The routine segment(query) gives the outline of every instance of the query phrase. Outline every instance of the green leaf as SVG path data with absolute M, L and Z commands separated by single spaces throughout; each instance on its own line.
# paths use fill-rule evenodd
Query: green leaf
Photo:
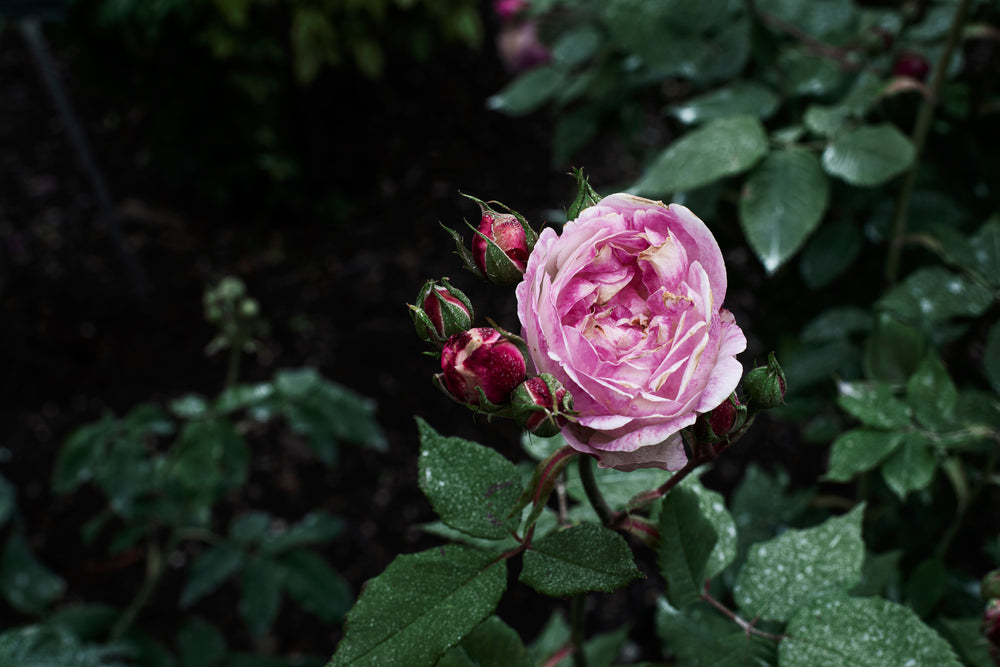
M 734 597 L 740 608 L 750 616 L 786 621 L 790 619 L 799 607 L 811 601 L 847 591 L 860 581 L 865 549 L 861 537 L 861 524 L 864 507 L 862 503 L 843 516 L 834 517 L 815 527 L 800 530 L 792 529 L 775 538 L 751 548 L 747 561 L 739 574 L 733 591 Z
M 490 616 L 457 646 L 449 650 L 437 664 L 437 667 L 527 667 L 527 651 L 518 633 L 496 616 Z
M 740 196 L 740 222 L 749 244 L 768 272 L 772 273 L 798 250 L 819 224 L 829 200 L 829 183 L 815 155 L 803 149 L 792 148 L 772 151 L 750 174 Z
M 561 34 L 561 35 L 552 46 L 551 53 L 554 62 L 566 67 L 571 68 L 582 64 L 591 59 L 602 45 L 604 38 L 602 32 L 592 25 L 582 24 L 574 27 Z
M 875 186 L 886 182 L 906 170 L 913 163 L 915 151 L 911 141 L 894 126 L 889 124 L 880 124 L 860 127 L 841 136 L 825 149 L 822 158 L 822 164 L 826 172 L 856 186 Z
M 865 429 L 855 429 L 846 432 L 837 437 L 832 444 L 829 462 L 829 468 L 825 478 L 832 481 L 846 482 L 854 478 L 857 474 L 874 469 L 903 443 L 904 433 Z
M 888 665 L 933 665 L 937 667 L 959 667 L 959 663 L 948 643 L 929 627 L 923 624 L 910 609 L 881 598 L 835 598 L 818 601 L 800 610 L 791 618 L 786 631 L 787 636 L 779 645 L 779 663 L 784 667 L 827 667 L 831 665 L 851 665 L 855 667 L 884 667 Z
M 916 432 L 907 434 L 903 443 L 882 465 L 881 470 L 883 478 L 892 491 L 902 500 L 910 492 L 925 488 L 932 480 L 937 467 L 937 459 L 931 442 L 924 436 Z
M 188 394 L 170 402 L 169 407 L 171 411 L 177 416 L 181 418 L 190 420 L 204 418 L 208 413 L 208 403 L 204 397 L 196 394 Z
M 669 479 L 670 474 L 660 469 L 648 468 L 628 472 L 624 472 L 608 468 L 594 468 L 595 479 L 601 492 L 609 506 L 616 511 L 624 510 L 631 499 L 639 493 L 657 488 Z M 578 469 L 575 465 L 567 473 L 566 492 L 572 498 L 580 502 L 588 502 L 587 497 L 578 473 Z
M 119 648 L 83 644 L 65 630 L 37 625 L 8 630 L 0 633 L 0 664 L 13 667 L 40 667 L 44 666 L 73 667 L 111 667 L 122 664 L 118 658 L 123 651 Z
M 193 561 L 188 578 L 181 592 L 179 603 L 182 609 L 189 607 L 203 597 L 213 592 L 238 571 L 242 567 L 244 560 L 244 551 L 238 546 L 229 542 L 220 542 L 203 552 Z
M 672 605 L 681 608 L 700 599 L 706 576 L 709 559 L 718 539 L 716 530 L 711 521 L 704 516 L 696 492 L 682 486 L 677 486 L 663 499 L 658 523 L 660 538 L 658 549 L 658 565 L 666 583 L 666 595 Z
M 610 592 L 644 576 L 635 565 L 632 553 L 622 536 L 613 531 L 593 523 L 583 523 L 546 536 L 533 542 L 524 555 L 520 580 L 540 593 L 554 597 L 569 596 L 591 591 Z
M 910 425 L 911 410 L 909 406 L 895 397 L 891 385 L 876 381 L 840 382 L 839 387 L 838 405 L 865 425 L 883 429 L 901 429 Z
M 714 667 L 743 667 L 756 664 L 774 664 L 765 658 L 772 651 L 758 638 L 744 634 L 732 621 L 724 618 L 705 603 L 698 603 L 679 609 L 673 607 L 664 597 L 657 601 L 656 626 L 658 636 L 663 640 L 665 653 L 677 656 L 681 665 L 704 665 Z
M 55 464 L 53 479 L 53 491 L 58 494 L 66 494 L 94 478 L 96 468 L 103 459 L 116 428 L 117 422 L 112 414 L 106 413 L 99 421 L 79 427 L 71 433 L 61 448 Z
M 348 583 L 316 553 L 305 549 L 300 549 L 283 554 L 280 559 L 282 567 L 282 579 L 286 592 L 304 608 L 328 624 L 338 623 L 350 607 L 353 598 Z
M 994 215 L 985 223 L 971 240 L 974 251 L 973 257 L 976 268 L 981 276 L 995 289 L 1000 288 L 1000 215 Z
M 306 515 L 298 522 L 290 526 L 283 532 L 266 538 L 261 545 L 261 553 L 272 555 L 297 547 L 320 544 L 330 541 L 342 533 L 344 529 L 344 523 L 342 519 L 331 515 L 322 510 L 316 510 Z
M 258 511 L 251 511 L 234 518 L 231 522 L 229 528 L 229 537 L 235 542 L 245 547 L 263 540 L 266 535 L 272 519 L 271 515 L 266 512 Z
M 545 625 L 540 631 L 528 648 L 528 657 L 531 665 L 542 665 L 571 639 L 571 629 L 560 609 L 556 609 L 551 615 Z M 563 667 L 561 662 L 558 667 Z
M 940 558 L 933 556 L 920 562 L 912 571 L 905 587 L 907 605 L 919 616 L 927 618 L 934 608 L 946 593 L 948 573 L 944 563 Z
M 842 274 L 854 263 L 861 251 L 864 243 L 861 232 L 856 225 L 848 221 L 842 221 L 822 226 L 812 237 L 802 253 L 799 268 L 803 280 L 810 289 L 817 290 L 826 286 Z
M 711 121 L 670 144 L 652 163 L 638 182 L 630 190 L 647 196 L 662 197 L 676 192 L 694 189 L 725 177 L 746 171 L 767 153 L 767 137 L 759 120 L 749 116 L 732 116 Z
M 234 411 L 253 407 L 272 399 L 276 393 L 273 383 L 260 383 L 251 385 L 236 385 L 226 389 L 216 398 L 214 409 L 219 415 L 225 415 Z
M 203 619 L 196 617 L 188 621 L 179 631 L 177 641 L 181 662 L 184 667 L 212 667 L 220 663 L 227 650 L 225 639 L 216 627 Z
M 897 383 L 905 382 L 914 373 L 926 354 L 928 347 L 927 338 L 920 330 L 902 323 L 887 313 L 882 313 L 878 318 L 874 334 L 867 340 L 864 350 L 866 374 L 876 380 Z
M 0 474 L 0 528 L 2 528 L 14 513 L 16 509 L 16 488 Z
M 492 615 L 505 588 L 507 578 L 506 561 L 493 554 L 462 545 L 448 545 L 414 554 L 397 556 L 381 575 L 369 581 L 347 618 L 344 636 L 328 667 L 340 667 L 346 665 L 404 665 L 411 667 L 430 667 L 448 649 L 458 643 L 486 618 Z
M 851 28 L 857 19 L 858 11 L 851 0 L 761 0 L 757 7 L 758 11 L 774 16 L 816 38 L 832 38 Z
M 936 354 L 930 354 L 924 361 L 907 383 L 907 400 L 917 421 L 929 429 L 936 431 L 943 430 L 953 425 L 952 417 L 958 397 L 958 392 L 944 364 Z
M 808 506 L 815 491 L 809 490 L 791 492 L 789 488 L 790 482 L 787 472 L 779 468 L 773 475 L 754 463 L 745 470 L 742 480 L 732 495 L 732 515 L 736 525 L 739 544 L 744 550 L 749 545 L 771 537 L 804 511 Z
M 274 560 L 253 554 L 247 561 L 240 578 L 241 584 L 241 594 L 238 609 L 252 636 L 257 637 L 263 636 L 273 624 L 281 608 L 283 570 Z
M 544 65 L 532 69 L 513 80 L 498 93 L 488 98 L 487 103 L 488 108 L 514 116 L 525 115 L 534 111 L 550 100 L 557 91 L 564 85 L 565 77 L 563 70 L 553 66 Z
M 672 106 L 668 111 L 684 124 L 695 124 L 735 115 L 750 115 L 762 119 L 770 117 L 778 107 L 779 97 L 765 85 L 751 81 L 737 81 Z
M 67 631 L 77 638 L 83 641 L 99 641 L 105 637 L 121 614 L 120 610 L 112 606 L 104 604 L 70 604 L 46 615 L 44 625 L 59 628 Z
M 196 521 L 205 522 L 215 501 L 228 491 L 244 484 L 248 473 L 250 453 L 248 447 L 231 422 L 224 418 L 187 422 L 167 458 L 171 486 L 175 497 L 182 499 Z
M 894 597 L 893 593 L 898 590 L 900 575 L 900 560 L 903 554 L 902 550 L 895 550 L 880 554 L 866 553 L 861 580 L 850 592 L 852 596 L 860 597 L 873 596 Z
M 903 281 L 890 288 L 877 303 L 878 307 L 909 321 L 930 325 L 957 317 L 975 317 L 981 315 L 993 303 L 993 294 L 989 289 L 962 275 L 953 273 L 942 267 L 935 266 L 921 268 L 911 274 Z
M 991 657 L 988 643 L 983 639 L 982 621 L 980 617 L 959 619 L 939 618 L 936 624 L 939 630 L 950 642 L 957 651 L 964 663 L 970 667 L 995 667 L 996 664 Z
M 983 351 L 983 362 L 984 372 L 994 392 L 1000 395 L 1000 321 L 990 328 Z
M 13 532 L 8 537 L 0 562 L 0 594 L 12 607 L 26 614 L 40 614 L 51 603 L 63 595 L 66 587 L 65 581 L 37 560 L 23 535 L 19 532 Z
M 703 486 L 698 475 L 691 475 L 678 486 L 693 491 L 697 498 L 701 515 L 712 525 L 717 537 L 715 544 L 708 558 L 704 575 L 707 579 L 714 577 L 720 573 L 737 557 L 737 533 L 734 520 L 725 507 L 725 500 L 720 493 L 708 489 Z
M 800 337 L 803 342 L 822 342 L 845 338 L 854 333 L 870 331 L 874 325 L 874 319 L 868 310 L 851 306 L 844 306 L 831 308 L 823 312 L 808 323 L 801 332 Z
M 515 521 L 506 519 L 516 505 L 521 492 L 520 476 L 515 465 L 495 451 L 473 442 L 458 438 L 441 436 L 423 420 L 417 418 L 422 446 L 419 461 L 419 485 L 445 524 L 474 536 L 499 540 L 507 537 Z
M 779 57 L 777 71 L 781 73 L 774 83 L 779 86 L 790 96 L 822 96 L 830 94 L 840 87 L 845 75 L 836 62 L 829 58 L 813 54 L 803 47 L 785 49 Z

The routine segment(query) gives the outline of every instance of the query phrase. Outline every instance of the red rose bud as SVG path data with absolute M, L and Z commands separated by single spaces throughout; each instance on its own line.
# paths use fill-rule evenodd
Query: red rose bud
M 906 52 L 899 55 L 893 67 L 893 75 L 907 77 L 921 81 L 925 80 L 930 71 L 930 63 L 921 55 L 909 52 Z
M 417 297 L 418 306 L 409 305 L 410 313 L 419 336 L 424 340 L 440 346 L 451 336 L 466 330 L 471 326 L 474 317 L 471 303 L 464 293 L 451 285 L 446 277 L 441 285 L 429 280 L 423 287 Z
M 510 284 L 520 280 L 526 266 L 529 253 L 528 240 L 524 227 L 515 215 L 498 213 L 484 207 L 478 231 L 472 241 L 472 251 L 475 265 L 490 281 L 502 284 Z
M 527 431 L 541 437 L 551 437 L 559 433 L 568 420 L 568 416 L 572 413 L 573 403 L 572 397 L 562 385 L 552 375 L 545 374 L 529 378 L 515 388 L 511 398 L 514 417 L 518 424 Z
M 1000 600 L 994 599 L 987 603 L 983 619 L 984 633 L 991 646 L 991 650 L 995 658 L 1000 657 Z
M 475 406 L 492 407 L 484 402 L 494 405 L 506 403 L 513 389 L 524 380 L 526 372 L 526 364 L 521 349 L 495 329 L 487 327 L 479 327 L 455 334 L 444 343 L 441 358 L 442 373 L 437 377 L 443 387 L 457 401 Z
M 717 442 L 737 431 L 743 426 L 746 420 L 747 411 L 746 406 L 742 405 L 734 392 L 724 401 L 710 412 L 698 415 L 694 428 L 696 434 L 702 442 Z
M 754 410 L 769 409 L 782 404 L 786 389 L 785 376 L 772 351 L 769 355 L 767 366 L 756 367 L 746 375 L 742 383 L 749 407 Z

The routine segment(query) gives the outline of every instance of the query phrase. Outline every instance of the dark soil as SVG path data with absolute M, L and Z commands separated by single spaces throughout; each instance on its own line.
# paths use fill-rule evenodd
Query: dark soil
M 383 80 L 372 81 L 346 70 L 327 73 L 309 87 L 291 90 L 281 101 L 280 120 L 303 175 L 292 188 L 260 176 L 215 169 L 239 152 L 219 154 L 227 139 L 227 94 L 191 80 L 171 82 L 171 67 L 193 77 L 184 56 L 124 63 L 116 46 L 51 25 L 48 32 L 62 77 L 110 187 L 126 246 L 149 281 L 149 295 L 140 297 L 57 113 L 17 31 L 10 26 L 0 33 L 0 363 L 4 371 L 0 401 L 0 474 L 17 485 L 20 516 L 38 558 L 68 581 L 68 600 L 126 604 L 143 573 L 142 551 L 111 559 L 102 544 L 82 545 L 78 527 L 102 507 L 96 491 L 53 498 L 48 484 L 57 450 L 70 430 L 111 410 L 120 415 L 143 401 L 164 401 L 191 391 L 211 396 L 221 389 L 226 359 L 204 355 L 213 331 L 201 316 L 202 289 L 227 273 L 242 276 L 273 328 L 264 354 L 245 362 L 244 380 L 266 379 L 280 367 L 315 366 L 323 375 L 375 399 L 389 445 L 387 453 L 345 447 L 333 470 L 315 464 L 301 444 L 268 430 L 253 437 L 253 474 L 246 492 L 223 502 L 218 529 L 242 509 L 264 509 L 293 521 L 315 507 L 345 518 L 350 529 L 323 552 L 357 591 L 397 555 L 439 543 L 413 526 L 435 518 L 416 485 L 417 438 L 412 415 L 421 415 L 442 432 L 484 442 L 519 461 L 518 434 L 510 423 L 487 424 L 431 389 L 435 361 L 423 355 L 405 308 L 426 278 L 448 275 L 470 294 L 480 314 L 516 329 L 512 289 L 481 285 L 460 267 L 439 221 L 456 227 L 479 212 L 460 192 L 505 202 L 538 223 L 573 199 L 574 181 L 549 162 L 547 118 L 511 119 L 487 110 L 483 101 L 508 79 L 489 47 L 478 53 L 457 49 L 426 63 L 392 60 Z M 257 649 L 330 655 L 340 632 L 287 605 L 271 636 Z M 755 330 L 751 312 L 761 277 L 733 226 L 718 231 L 734 276 L 730 305 L 747 331 Z M 714 472 L 713 482 L 724 488 L 736 478 L 746 453 L 813 471 L 815 460 L 799 458 L 793 432 L 764 442 L 747 442 Z M 178 566 L 162 585 L 138 623 L 169 645 L 183 619 L 174 606 L 184 571 Z M 249 650 L 253 645 L 235 611 L 236 589 L 227 587 L 193 609 L 223 627 L 234 648 Z M 549 612 L 513 580 L 500 614 L 531 638 Z M 627 181 L 635 161 L 614 151 L 581 159 L 596 185 Z M 641 587 L 615 596 L 597 596 L 595 627 L 628 615 L 628 607 L 648 603 L 651 589 Z M 0 627 L 29 622 L 30 618 L 2 608 Z M 744 364 L 766 352 L 754 339 Z M 170 562 L 181 567 L 194 552 L 183 551 Z

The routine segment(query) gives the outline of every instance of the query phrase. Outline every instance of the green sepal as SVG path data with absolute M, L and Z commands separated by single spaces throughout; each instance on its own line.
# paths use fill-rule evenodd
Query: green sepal
M 521 280 L 523 273 L 504 251 L 490 238 L 481 232 L 469 222 L 465 223 L 472 229 L 474 234 L 484 239 L 487 244 L 487 249 L 485 255 L 485 270 L 487 279 L 493 283 L 506 285 L 513 284 Z
M 469 248 L 465 246 L 464 240 L 459 233 L 441 223 L 439 223 L 454 239 L 456 247 L 456 252 L 462 260 L 465 267 L 468 270 L 480 279 L 486 279 L 486 276 L 478 268 L 475 263 L 473 254 Z
M 577 193 L 573 201 L 567 209 L 567 220 L 575 220 L 583 210 L 598 203 L 602 198 L 590 185 L 584 174 L 582 169 L 573 167 L 570 174 L 577 180 Z

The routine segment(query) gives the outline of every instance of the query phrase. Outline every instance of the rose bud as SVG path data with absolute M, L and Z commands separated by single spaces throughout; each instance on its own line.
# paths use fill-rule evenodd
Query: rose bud
M 541 437 L 551 437 L 559 433 L 568 420 L 568 416 L 572 413 L 573 403 L 572 397 L 552 375 L 544 374 L 529 378 L 515 388 L 511 399 L 514 418 L 523 429 Z
M 921 81 L 925 80 L 930 71 L 930 64 L 922 55 L 910 52 L 905 52 L 900 54 L 895 63 L 893 69 L 893 75 L 906 77 Z
M 1000 649 L 1000 600 L 994 599 L 987 604 L 984 614 L 983 623 L 985 636 L 992 646 L 993 651 Z
M 411 316 L 418 334 L 422 339 L 440 346 L 451 336 L 466 330 L 471 326 L 474 315 L 471 303 L 464 293 L 451 285 L 447 278 L 443 278 L 441 285 L 432 280 L 425 283 L 417 298 L 418 306 L 409 305 Z
M 694 426 L 695 433 L 700 441 L 712 443 L 723 439 L 740 429 L 745 424 L 747 412 L 746 406 L 742 405 L 734 392 L 718 406 L 709 412 L 700 414 Z
M 782 403 L 786 390 L 785 376 L 772 351 L 769 355 L 767 366 L 756 367 L 745 376 L 743 385 L 749 406 L 754 410 L 774 408 Z
M 515 215 L 498 213 L 484 206 L 482 210 L 482 218 L 476 235 L 472 241 L 472 251 L 475 265 L 490 281 L 502 284 L 511 284 L 520 280 L 525 268 L 530 250 L 525 228 Z
M 530 253 L 539 237 L 521 215 L 502 205 L 506 213 L 494 210 L 485 202 L 469 195 L 463 195 L 479 204 L 481 211 L 481 219 L 478 227 L 469 226 L 474 232 L 471 250 L 465 246 L 461 236 L 453 230 L 445 227 L 455 240 L 458 254 L 463 258 L 466 268 L 479 277 L 498 284 L 512 284 L 521 280 Z
M 1000 570 L 994 570 L 985 575 L 981 581 L 980 588 L 981 596 L 984 600 L 988 600 L 996 598 L 1000 598 Z
M 526 372 L 525 358 L 518 346 L 495 329 L 488 327 L 479 327 L 455 334 L 444 343 L 441 358 L 442 373 L 436 377 L 442 387 L 457 401 L 487 409 L 507 402 L 513 389 L 524 380 Z

